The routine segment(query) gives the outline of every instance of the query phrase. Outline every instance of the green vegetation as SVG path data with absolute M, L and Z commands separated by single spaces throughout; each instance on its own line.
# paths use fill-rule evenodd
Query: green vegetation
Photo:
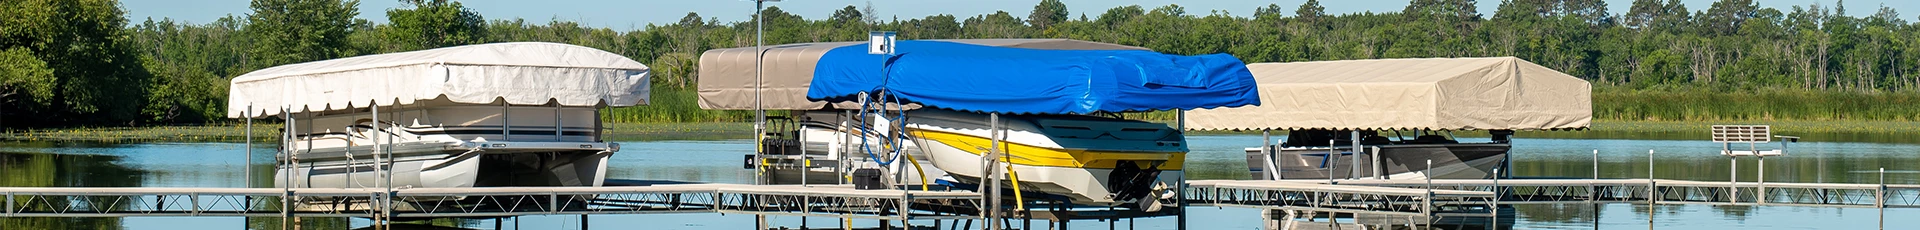
M 1920 93 L 1909 91 L 1874 91 L 1870 92 L 1790 89 L 1752 91 L 1748 90 L 1716 90 L 1701 88 L 1682 90 L 1638 90 L 1611 88 L 1603 88 L 1594 92 L 1593 97 L 1595 118 L 1615 120 L 1680 121 L 1772 121 L 1781 120 L 1826 121 L 1844 120 L 1859 121 L 1920 121 Z
M 764 10 L 768 44 L 864 40 L 865 31 L 898 31 L 903 39 L 987 38 L 1068 38 L 1139 46 L 1174 54 L 1231 53 L 1250 63 L 1381 58 L 1517 56 L 1596 83 L 1596 116 L 1618 120 L 1919 120 L 1920 76 L 1920 28 L 1885 6 L 1862 18 L 1846 14 L 1846 8 L 1815 4 L 1784 9 L 1762 8 L 1751 0 L 1721 0 L 1691 9 L 1675 0 L 1633 0 L 1628 12 L 1608 12 L 1604 0 L 1506 0 L 1490 15 L 1477 11 L 1472 0 L 1409 0 L 1403 11 L 1328 15 L 1316 0 L 1288 8 L 1277 3 L 1255 8 L 1250 16 L 1235 16 L 1224 10 L 1190 12 L 1180 5 L 1120 7 L 1074 11 L 1058 0 L 1041 0 L 1022 17 L 1009 12 L 882 19 L 873 7 L 846 6 L 826 18 L 808 19 L 773 6 Z M 453 0 L 405 0 L 405 6 L 384 11 L 391 24 L 375 24 L 361 19 L 357 0 L 252 0 L 250 13 L 197 24 L 162 18 L 128 23 L 124 9 L 115 1 L 45 0 L 0 2 L 0 70 L 0 129 L 224 123 L 227 80 L 269 66 L 342 57 L 494 42 L 533 41 L 579 44 L 620 54 L 653 66 L 654 99 L 648 107 L 611 109 L 605 119 L 617 122 L 744 121 L 746 112 L 700 110 L 693 101 L 699 54 L 710 49 L 752 45 L 752 21 L 722 22 L 692 12 L 673 24 L 651 24 L 629 31 L 589 27 L 563 20 L 533 25 L 522 19 L 489 19 Z M 1170 112 L 1137 114 L 1149 119 L 1171 119 Z

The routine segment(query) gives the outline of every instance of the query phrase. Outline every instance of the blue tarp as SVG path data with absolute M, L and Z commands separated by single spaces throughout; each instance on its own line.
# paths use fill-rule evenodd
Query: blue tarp
M 845 101 L 862 92 L 874 93 L 883 92 L 895 97 L 926 106 L 966 111 L 1020 114 L 1087 114 L 1095 112 L 1110 112 L 1229 107 L 1260 104 L 1255 81 L 1243 62 L 1229 55 L 1221 54 L 1186 56 L 1134 50 L 1041 50 L 984 46 L 935 41 L 898 41 L 895 55 L 890 60 L 883 55 L 867 54 L 865 44 L 836 48 L 825 54 L 817 63 L 808 95 L 812 100 Z

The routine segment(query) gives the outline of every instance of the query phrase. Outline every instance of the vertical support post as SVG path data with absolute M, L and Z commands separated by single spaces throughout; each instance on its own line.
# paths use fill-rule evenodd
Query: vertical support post
M 1179 209 L 1176 214 L 1177 222 L 1177 229 L 1183 230 L 1187 229 L 1187 212 L 1188 205 L 1186 197 L 1187 187 L 1185 173 L 1180 173 L 1179 181 L 1175 187 L 1177 188 L 1176 197 Z M 1184 134 L 1186 121 L 1184 120 L 1185 110 L 1177 110 L 1176 117 L 1177 130 L 1181 133 L 1181 144 L 1186 142 Z M 1063 229 L 1065 224 L 1063 221 Z
M 1350 168 L 1349 179 L 1358 179 L 1363 172 L 1358 166 L 1362 165 L 1361 158 L 1363 154 L 1363 150 L 1361 147 L 1361 141 L 1360 132 L 1358 129 L 1350 130 L 1350 151 L 1352 152 L 1352 156 L 1350 160 Z
M 1336 141 L 1329 139 L 1328 152 L 1326 158 L 1323 162 L 1327 167 L 1327 176 L 1328 184 L 1335 184 L 1334 181 L 1336 178 L 1337 166 L 1339 153 L 1336 148 Z
M 1658 200 L 1657 193 L 1658 190 L 1657 183 L 1654 179 L 1654 150 L 1650 149 L 1648 152 L 1648 188 L 1647 204 L 1648 210 L 1648 222 L 1650 230 L 1654 228 L 1654 216 L 1655 212 L 1654 207 Z
M 762 14 L 766 0 L 754 0 L 756 9 L 753 14 L 755 22 L 755 44 L 756 54 L 755 58 L 754 106 L 755 113 L 754 128 L 755 161 L 759 161 L 764 153 L 764 139 L 766 127 L 766 113 L 762 104 L 761 92 L 763 87 L 763 60 L 765 56 L 763 27 L 764 19 Z M 756 164 L 756 184 L 759 184 L 768 179 L 760 173 L 764 170 L 763 164 Z M 765 226 L 761 226 L 763 230 Z
M 1262 157 L 1264 159 L 1265 167 L 1264 171 L 1267 173 L 1267 179 L 1272 180 L 1280 180 L 1281 178 L 1277 162 L 1276 154 L 1273 150 L 1272 146 L 1271 131 L 1270 129 L 1262 129 L 1263 144 L 1260 145 Z
M 1592 151 L 1592 177 L 1594 182 L 1597 182 L 1599 179 L 1598 171 L 1599 167 L 1598 158 L 1598 150 L 1596 149 Z M 1600 194 L 1598 190 L 1598 186 L 1595 186 L 1590 182 L 1588 198 L 1589 203 L 1595 202 Z
M 243 186 L 250 188 L 253 187 L 251 178 L 252 172 L 253 143 L 252 138 L 253 137 L 252 130 L 253 111 L 251 105 L 248 105 L 244 114 L 245 126 L 244 130 L 245 154 L 246 154 L 245 161 L 242 165 L 244 170 Z
M 1756 178 L 1758 186 L 1758 191 L 1756 199 L 1758 203 L 1763 204 L 1767 202 L 1767 195 L 1765 180 L 1765 156 L 1760 156 L 1756 150 L 1756 155 L 1758 158 L 1758 170 Z
M 588 230 L 590 225 L 589 224 L 589 215 L 585 214 L 580 214 L 579 217 L 581 225 L 580 225 L 582 230 Z
M 1493 200 L 1491 202 L 1490 212 L 1492 215 L 1492 221 L 1489 225 L 1491 230 L 1498 230 L 1499 220 L 1499 205 L 1498 201 L 1504 197 L 1503 189 L 1499 185 L 1500 176 L 1495 176 L 1492 181 L 1494 194 Z M 1494 168 L 1494 175 L 1501 175 L 1502 168 Z
M 1882 166 L 1879 170 L 1879 181 L 1875 191 L 1875 206 L 1878 212 L 1878 229 L 1885 230 L 1885 212 L 1886 204 L 1885 200 L 1886 196 L 1885 168 Z
M 849 147 L 851 142 L 849 133 L 853 131 L 849 128 L 849 121 L 853 119 L 850 111 L 841 110 L 840 121 L 835 134 L 838 139 L 838 151 L 833 155 L 835 164 L 835 174 L 840 184 L 847 184 L 851 183 L 848 173 L 851 161 L 849 152 L 852 151 Z
M 994 172 L 998 164 L 996 155 L 1000 153 L 1001 139 L 1000 125 L 998 113 L 990 113 L 989 119 L 991 144 L 989 150 L 982 154 L 986 161 L 980 175 L 988 182 L 981 185 L 985 193 L 988 210 L 983 210 L 985 219 L 983 221 L 990 230 L 997 230 L 1002 226 L 995 221 L 999 216 L 999 206 L 1000 199 L 998 185 L 998 178 Z
M 279 149 L 287 170 L 285 174 L 286 180 L 282 184 L 283 192 L 280 197 L 281 199 L 282 229 L 292 229 L 293 215 L 291 211 L 293 194 L 292 190 L 294 174 L 298 172 L 295 168 L 298 165 L 291 160 L 295 157 L 294 146 L 294 137 L 293 133 L 297 131 L 294 126 L 295 122 L 285 106 L 280 113 L 283 123 L 283 129 L 280 141 L 282 143 Z
M 911 191 L 903 191 L 901 200 L 898 203 L 898 218 L 904 229 L 912 229 L 911 223 L 909 222 L 911 213 L 910 202 L 913 198 Z
M 11 192 L 4 193 L 5 199 L 5 212 L 6 216 L 12 216 L 14 209 L 14 198 Z
M 501 141 L 511 141 L 511 134 L 510 130 L 512 129 L 511 118 L 511 110 L 510 105 L 511 104 L 502 99 L 501 104 L 502 120 L 501 118 L 502 128 L 501 132 L 502 136 Z
M 1379 154 L 1381 151 L 1379 146 L 1373 146 L 1369 152 L 1369 157 L 1372 162 L 1371 169 L 1374 179 L 1385 179 L 1386 176 L 1382 167 L 1383 160 Z
M 556 142 L 560 142 L 563 136 L 562 134 L 564 130 L 563 128 L 564 126 L 562 116 L 562 106 L 557 100 L 553 100 L 554 104 L 554 137 Z M 399 117 L 395 117 L 396 121 Z
M 1423 171 L 1426 185 L 1425 188 L 1426 191 L 1422 200 L 1421 214 L 1421 218 L 1425 220 L 1425 226 L 1431 228 L 1433 224 L 1433 216 L 1432 209 L 1434 205 L 1432 199 L 1434 193 L 1432 192 L 1433 186 L 1431 182 L 1432 178 L 1432 159 L 1426 159 L 1426 167 Z
M 376 186 L 386 188 L 391 187 L 390 181 L 382 179 L 387 178 L 383 172 L 392 170 L 385 167 L 381 152 L 381 142 L 383 130 L 381 130 L 381 122 L 378 107 L 378 101 L 374 101 L 369 105 L 371 122 L 370 127 L 370 139 L 373 143 L 370 154 L 375 158 L 373 164 Z M 391 197 L 388 197 L 384 195 L 372 199 L 382 202 L 378 204 L 369 204 L 370 206 L 377 205 L 380 209 L 375 220 L 372 224 L 385 230 L 391 220 L 389 214 L 391 211 L 389 206 Z

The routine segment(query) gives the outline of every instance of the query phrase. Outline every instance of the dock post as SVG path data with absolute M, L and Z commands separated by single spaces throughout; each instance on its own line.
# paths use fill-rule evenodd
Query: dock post
M 990 230 L 997 230 L 1001 229 L 1001 225 L 996 223 L 995 219 L 998 219 L 1000 210 L 1000 192 L 998 188 L 999 179 L 994 172 L 998 165 L 998 159 L 995 155 L 1000 153 L 1001 141 L 1001 134 L 998 113 L 990 113 L 989 119 L 990 125 L 990 133 L 991 143 L 990 150 L 984 152 L 982 156 L 986 161 L 981 172 L 981 176 L 985 182 L 980 185 L 980 190 L 985 198 L 986 208 L 982 213 L 983 219 L 983 223 Z
M 1598 170 L 1599 172 L 1598 154 L 1598 150 L 1596 149 L 1592 151 L 1592 175 L 1593 181 L 1597 182 L 1599 179 Z M 1598 190 L 1598 186 L 1593 185 L 1590 181 L 1588 201 L 1591 203 L 1595 202 L 1600 194 Z
M 1885 173 L 1886 169 L 1882 166 L 1879 170 L 1879 181 L 1875 191 L 1875 206 L 1878 211 L 1878 221 L 1879 229 L 1884 230 L 1885 228 L 1885 211 L 1886 205 L 1885 200 L 1886 192 Z
M 1729 174 L 1730 181 L 1728 189 L 1728 200 L 1729 204 L 1737 204 L 1737 161 L 1737 157 L 1730 157 L 1730 176 Z
M 899 203 L 899 207 L 896 209 L 900 212 L 898 217 L 902 225 L 903 229 L 912 229 L 911 223 L 909 222 L 911 213 L 910 204 L 911 199 L 913 199 L 911 192 L 903 192 L 903 196 Z
M 1756 178 L 1758 185 L 1758 191 L 1756 199 L 1759 204 L 1763 204 L 1767 203 L 1767 195 L 1765 180 L 1765 157 L 1758 154 L 1755 155 L 1758 157 L 1758 170 Z
M 1654 150 L 1650 149 L 1648 153 L 1649 164 L 1648 173 L 1648 194 L 1647 198 L 1648 200 L 1647 204 L 1648 210 L 1648 222 L 1650 230 L 1654 228 L 1654 215 L 1655 213 L 1654 206 L 1657 202 L 1657 185 L 1654 179 Z
M 245 161 L 242 165 L 244 170 L 243 184 L 245 187 L 252 188 L 252 179 L 251 181 L 252 170 L 251 166 L 253 154 L 252 127 L 252 108 L 250 103 L 247 107 L 246 115 L 244 119 L 246 121 L 245 134 L 244 140 L 245 144 Z
M 1490 212 L 1492 217 L 1492 222 L 1489 223 L 1490 230 L 1498 230 L 1499 218 L 1499 207 L 1498 201 L 1504 197 L 1503 189 L 1499 186 L 1499 176 L 1501 172 L 1501 168 L 1494 168 L 1494 175 L 1496 175 L 1492 181 L 1493 185 L 1494 196 L 1491 202 Z
M 753 217 L 755 217 L 756 226 L 756 230 L 762 230 L 769 229 L 768 223 L 767 223 L 765 215 L 757 214 Z
M 581 214 L 579 217 L 581 225 L 581 230 L 588 230 L 589 228 L 589 216 L 586 214 Z
M 495 217 L 494 220 L 494 230 L 501 230 L 503 225 L 503 221 L 504 219 L 499 217 Z

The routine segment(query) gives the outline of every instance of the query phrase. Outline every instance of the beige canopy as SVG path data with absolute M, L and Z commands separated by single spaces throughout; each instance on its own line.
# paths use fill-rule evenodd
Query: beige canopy
M 576 45 L 536 42 L 515 42 L 471 45 L 405 52 L 361 56 L 284 65 L 258 70 L 233 78 L 229 89 L 228 118 L 273 116 L 285 109 L 295 113 L 361 108 L 376 103 L 381 106 L 408 105 L 428 101 L 448 101 L 467 104 L 485 104 L 500 101 L 515 105 L 543 105 L 552 101 L 565 106 L 630 106 L 647 104 L 649 93 L 649 68 L 643 64 L 614 53 Z
M 828 50 L 850 45 L 866 44 L 862 42 L 832 42 L 767 45 L 763 64 L 764 71 L 761 95 L 763 108 L 769 110 L 809 110 L 825 108 L 825 102 L 807 100 L 806 95 L 812 79 L 815 64 Z M 698 82 L 699 104 L 702 109 L 725 110 L 754 110 L 755 47 L 710 50 L 702 54 L 699 67 Z M 990 46 L 1056 50 L 1147 50 L 1139 47 L 1068 39 L 958 39 L 945 41 Z M 851 102 L 835 108 L 857 108 Z
M 1260 63 L 1247 65 L 1258 82 L 1262 105 L 1256 106 L 1196 110 L 1186 113 L 1187 127 L 1196 130 L 1391 129 L 1478 130 L 1496 129 L 1529 130 L 1578 129 L 1588 127 L 1592 117 L 1590 85 L 1584 80 L 1514 57 L 1489 58 L 1382 59 L 1285 63 Z

